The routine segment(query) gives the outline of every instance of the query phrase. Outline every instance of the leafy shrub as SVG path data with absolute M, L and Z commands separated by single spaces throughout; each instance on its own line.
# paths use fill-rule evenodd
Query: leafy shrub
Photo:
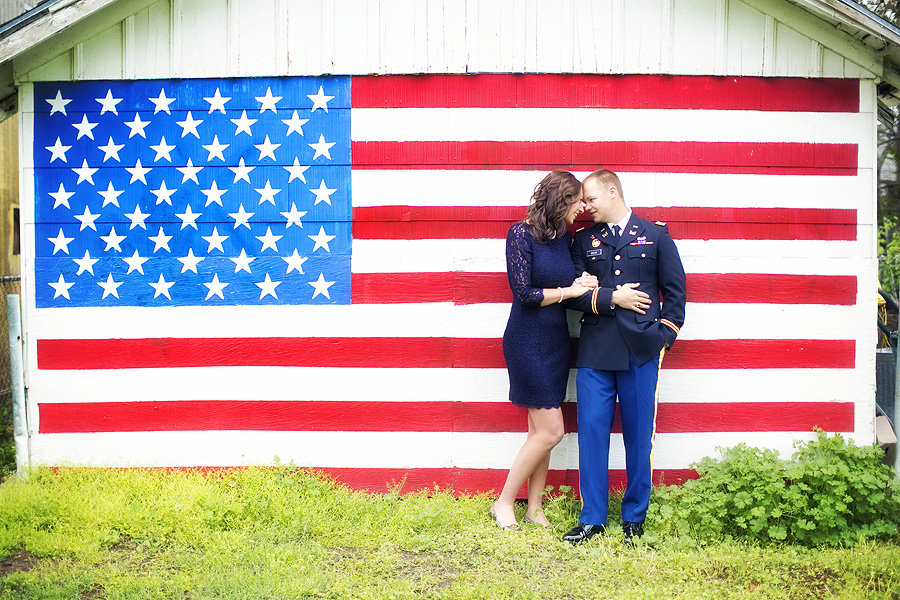
M 760 542 L 784 542 L 808 545 L 833 545 L 853 543 L 862 538 L 888 537 L 897 534 L 900 523 L 900 486 L 894 479 L 893 469 L 881 462 L 882 451 L 874 445 L 862 447 L 852 444 L 839 435 L 829 437 L 820 430 L 815 441 L 795 443 L 797 450 L 790 461 L 781 460 L 776 451 L 753 448 L 743 444 L 722 451 L 722 459 L 705 458 L 694 465 L 700 477 L 679 487 L 662 488 L 655 493 L 648 516 L 661 535 L 665 529 L 677 536 L 688 536 L 704 541 L 726 538 L 740 538 Z

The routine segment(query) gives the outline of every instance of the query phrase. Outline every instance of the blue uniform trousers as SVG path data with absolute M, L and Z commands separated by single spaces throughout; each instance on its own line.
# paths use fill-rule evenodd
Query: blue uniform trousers
M 655 425 L 658 374 L 661 361 L 651 359 L 639 367 L 630 355 L 629 370 L 614 371 L 579 368 L 576 376 L 580 489 L 583 504 L 579 522 L 585 524 L 606 525 L 608 511 L 609 479 L 608 475 L 610 432 L 613 423 L 617 396 L 621 418 L 626 458 L 627 485 L 622 504 L 622 520 L 643 523 L 647 511 L 651 486 L 651 458 Z

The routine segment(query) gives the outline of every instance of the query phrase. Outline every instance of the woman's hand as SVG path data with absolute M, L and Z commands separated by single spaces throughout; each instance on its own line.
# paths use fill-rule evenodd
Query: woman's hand
M 576 284 L 589 289 L 593 289 L 599 287 L 599 283 L 598 278 L 594 275 L 592 275 L 585 271 L 583 271 L 582 275 L 574 280 L 574 284 Z
M 620 307 L 628 310 L 632 310 L 640 314 L 645 314 L 651 304 L 649 295 L 642 291 L 635 289 L 641 284 L 637 283 L 626 283 L 615 290 L 612 294 L 612 303 Z

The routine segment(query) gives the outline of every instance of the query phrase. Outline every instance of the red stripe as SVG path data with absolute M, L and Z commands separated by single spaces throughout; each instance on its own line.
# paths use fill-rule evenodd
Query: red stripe
M 171 431 L 281 431 L 430 432 L 527 432 L 527 411 L 509 403 L 469 402 L 287 401 L 208 401 L 41 403 L 39 409 L 41 434 L 60 433 Z M 854 432 L 854 403 L 723 402 L 719 403 L 660 403 L 657 420 L 657 433 L 784 431 L 811 431 L 815 426 L 830 432 Z M 576 403 L 564 403 L 563 408 L 567 432 L 577 432 Z M 617 417 L 613 431 L 621 433 L 621 425 Z
M 435 108 L 448 107 L 523 108 L 568 107 L 642 109 L 701 109 L 824 112 L 859 112 L 859 82 L 853 79 L 627 75 L 483 74 L 473 75 L 362 76 L 352 78 L 352 108 Z
M 385 141 L 351 141 L 352 165 L 354 169 L 373 169 L 538 170 L 564 169 L 574 171 L 592 171 L 600 166 L 619 172 L 651 172 L 855 176 L 857 172 L 857 145 L 755 142 L 636 142 L 630 141 L 596 142 L 548 141 L 535 142 L 517 141 L 425 141 L 407 142 Z
M 687 278 L 687 302 L 842 305 L 856 304 L 857 285 L 856 276 L 711 273 L 688 273 Z M 452 302 L 456 304 L 491 303 L 508 303 L 512 301 L 506 273 L 494 272 L 445 272 L 441 273 L 353 273 L 352 278 L 352 304 L 380 304 L 422 302 Z
M 142 339 L 48 339 L 37 341 L 38 368 L 43 370 L 157 368 L 237 366 L 350 367 L 386 368 L 505 368 L 500 338 L 315 338 L 164 338 Z M 692 369 L 775 368 L 855 368 L 855 340 L 795 340 L 716 339 L 718 340 L 680 340 L 666 356 L 664 368 Z
M 852 209 L 756 208 L 690 207 L 650 207 L 638 209 L 639 216 L 648 220 L 666 222 L 674 239 L 827 240 L 857 240 L 857 211 Z M 523 218 L 525 207 L 511 206 L 465 207 L 461 206 L 372 206 L 353 208 L 353 238 L 358 239 L 504 239 L 511 225 Z M 588 225 L 593 223 L 585 218 L 578 222 Z

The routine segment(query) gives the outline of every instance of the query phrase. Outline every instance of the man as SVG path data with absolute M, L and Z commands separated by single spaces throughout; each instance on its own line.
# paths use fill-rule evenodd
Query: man
M 642 534 L 651 488 L 651 467 L 656 410 L 658 372 L 664 350 L 673 344 L 683 323 L 685 308 L 685 275 L 679 254 L 665 224 L 649 222 L 634 215 L 626 204 L 618 176 L 610 170 L 597 170 L 582 182 L 583 201 L 595 224 L 576 233 L 572 254 L 577 271 L 597 275 L 600 287 L 569 304 L 583 312 L 576 376 L 580 487 L 583 504 L 578 526 L 562 537 L 575 545 L 605 531 L 608 509 L 608 469 L 610 434 L 618 398 L 626 456 L 627 485 L 622 504 L 622 518 L 626 545 Z

